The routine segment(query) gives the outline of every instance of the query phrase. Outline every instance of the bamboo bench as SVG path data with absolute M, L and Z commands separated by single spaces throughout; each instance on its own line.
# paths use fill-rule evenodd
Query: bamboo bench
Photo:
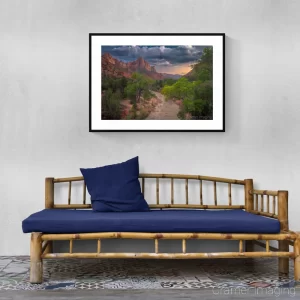
M 182 233 L 171 233 L 157 232 L 153 233 L 139 232 L 106 232 L 92 233 L 58 234 L 31 232 L 30 253 L 30 283 L 41 283 L 43 279 L 43 259 L 64 258 L 135 258 L 158 259 L 197 259 L 220 258 L 245 258 L 278 257 L 278 272 L 287 274 L 289 270 L 289 258 L 294 259 L 294 272 L 295 280 L 300 280 L 300 241 L 297 234 L 289 230 L 288 219 L 288 191 L 257 190 L 253 188 L 253 179 L 239 180 L 206 176 L 190 175 L 158 174 L 140 174 L 142 192 L 145 193 L 145 180 L 151 178 L 156 180 L 156 204 L 149 205 L 151 209 L 177 208 L 202 209 L 242 209 L 253 214 L 275 219 L 280 222 L 280 232 L 275 234 L 237 233 L 196 233 L 192 232 Z M 90 209 L 91 205 L 86 203 L 86 186 L 82 177 L 72 177 L 68 178 L 45 178 L 45 209 Z M 155 252 L 139 253 L 102 253 L 101 244 L 102 239 L 154 239 Z M 187 253 L 186 248 L 186 241 L 191 239 L 206 240 L 239 240 L 239 249 L 235 252 L 195 253 Z M 159 253 L 159 239 L 177 239 L 182 240 L 182 253 Z M 97 253 L 73 253 L 73 240 L 97 240 Z M 54 204 L 54 185 L 61 182 L 68 183 L 68 204 Z M 185 181 L 185 204 L 174 204 L 174 182 L 179 179 Z M 160 204 L 160 182 L 161 178 L 169 180 L 170 184 L 171 204 Z M 72 182 L 83 181 L 83 189 L 82 204 L 71 204 L 71 198 Z M 198 204 L 189 204 L 189 180 L 199 181 L 200 197 Z M 232 187 L 238 185 L 244 188 L 244 205 L 232 205 Z M 203 198 L 203 184 L 207 181 L 213 183 L 213 205 L 205 205 Z M 53 253 L 52 241 L 69 240 L 70 249 L 68 253 Z M 217 183 L 225 184 L 228 191 L 228 204 L 218 204 L 217 195 Z M 254 245 L 265 247 L 265 251 L 255 251 Z M 278 249 L 270 245 L 271 240 L 278 241 Z M 289 246 L 293 246 L 293 251 L 289 251 Z

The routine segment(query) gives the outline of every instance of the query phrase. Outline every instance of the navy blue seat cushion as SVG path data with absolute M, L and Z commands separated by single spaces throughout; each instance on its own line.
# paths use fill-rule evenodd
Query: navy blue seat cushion
M 280 224 L 278 220 L 253 214 L 242 210 L 165 210 L 152 210 L 144 212 L 97 212 L 90 210 L 46 209 L 33 214 L 23 221 L 22 225 L 24 233 L 32 232 L 55 233 L 81 233 L 104 232 L 123 232 L 182 233 L 186 232 L 197 233 L 203 232 L 212 233 L 276 233 L 280 232 Z
M 80 169 L 85 181 L 88 191 L 91 196 L 91 201 L 93 210 L 101 212 L 119 212 L 148 211 L 149 207 L 142 194 L 139 179 L 139 165 L 138 156 L 125 162 L 101 167 L 94 168 Z

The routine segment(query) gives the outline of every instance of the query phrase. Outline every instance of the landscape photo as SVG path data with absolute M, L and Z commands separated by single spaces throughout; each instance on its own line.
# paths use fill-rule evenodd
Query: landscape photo
M 214 47 L 210 45 L 180 45 L 176 46 L 160 45 L 104 45 L 98 50 L 101 57 L 101 120 L 213 120 L 213 53 Z

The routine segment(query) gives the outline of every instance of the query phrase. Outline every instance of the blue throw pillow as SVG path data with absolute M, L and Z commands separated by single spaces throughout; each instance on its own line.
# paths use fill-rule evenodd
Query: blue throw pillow
M 144 211 L 148 211 L 149 207 L 142 194 L 139 179 L 139 167 L 138 156 L 125 162 L 101 167 L 94 168 L 80 169 L 85 181 L 88 191 L 91 196 L 92 207 L 94 211 L 109 212 L 121 212 Z

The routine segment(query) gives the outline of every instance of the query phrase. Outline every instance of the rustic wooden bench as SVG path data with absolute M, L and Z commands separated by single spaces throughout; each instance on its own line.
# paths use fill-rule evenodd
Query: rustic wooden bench
M 282 191 L 258 190 L 254 189 L 252 179 L 239 180 L 206 176 L 190 175 L 158 174 L 140 174 L 142 192 L 145 193 L 145 181 L 149 179 L 153 180 L 156 187 L 156 204 L 151 204 L 150 209 L 201 209 L 216 210 L 241 209 L 251 213 L 269 218 L 277 219 L 280 223 L 280 232 L 275 234 L 247 233 L 223 233 L 189 232 L 185 233 L 143 232 L 111 232 L 63 234 L 56 234 L 37 232 L 31 232 L 30 259 L 30 283 L 41 283 L 43 279 L 43 259 L 72 258 L 135 258 L 158 259 L 197 259 L 220 258 L 245 258 L 278 257 L 278 268 L 280 273 L 289 273 L 289 258 L 294 259 L 294 272 L 295 280 L 300 280 L 300 242 L 297 233 L 289 230 L 288 219 L 288 191 Z M 86 197 L 86 186 L 82 177 L 72 177 L 68 178 L 45 178 L 45 209 L 90 209 L 92 204 L 87 204 Z M 102 239 L 154 239 L 155 251 L 144 253 L 102 253 L 101 244 Z M 239 247 L 236 252 L 190 253 L 186 252 L 186 241 L 191 239 L 206 240 L 239 240 Z M 159 253 L 159 239 L 177 239 L 182 240 L 182 253 Z M 73 253 L 73 240 L 95 240 L 97 244 L 97 253 Z M 54 204 L 54 185 L 61 182 L 68 183 L 68 204 Z M 174 204 L 174 183 L 178 180 L 185 181 L 185 204 Z M 83 181 L 83 189 L 82 204 L 71 204 L 71 198 L 72 182 Z M 169 204 L 161 204 L 160 199 L 160 184 L 163 179 L 168 179 L 171 198 Z M 200 190 L 198 204 L 189 204 L 189 184 L 192 180 L 197 182 Z M 52 241 L 68 240 L 70 248 L 69 253 L 53 253 Z M 243 205 L 234 205 L 232 199 L 232 189 L 235 185 L 244 188 Z M 213 196 L 213 204 L 204 204 L 203 189 L 203 182 L 212 184 Z M 218 204 L 217 187 L 219 183 L 225 184 L 227 191 L 227 204 Z M 278 241 L 278 248 L 271 246 L 269 241 Z M 265 247 L 265 251 L 257 251 L 255 245 Z M 293 246 L 293 251 L 289 251 L 289 246 Z

